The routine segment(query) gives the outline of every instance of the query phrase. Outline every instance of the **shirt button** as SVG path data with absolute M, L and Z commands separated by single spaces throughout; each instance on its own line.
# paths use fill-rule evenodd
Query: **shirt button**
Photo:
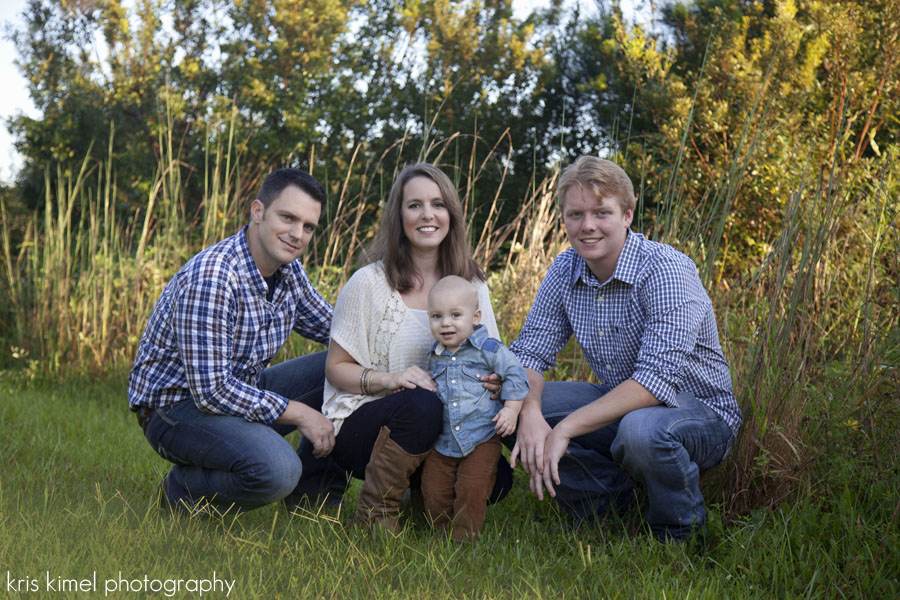
M 611 365 L 607 364 L 606 366 L 606 370 L 609 371 L 611 371 L 612 368 Z
M 452 381 L 451 379 L 451 384 L 456 384 L 456 380 L 454 378 Z
M 460 426 L 456 426 L 455 429 L 457 431 L 459 431 L 460 430 Z
M 457 402 L 453 402 L 452 405 L 454 407 L 458 406 L 458 403 Z
M 451 356 L 451 361 L 456 361 L 456 357 L 454 355 L 452 358 Z
M 598 293 L 597 298 L 597 302 L 602 302 L 604 301 L 604 297 L 600 294 L 602 293 Z
M 604 336 L 604 332 L 602 331 L 598 331 L 598 335 L 599 337 L 603 337 Z

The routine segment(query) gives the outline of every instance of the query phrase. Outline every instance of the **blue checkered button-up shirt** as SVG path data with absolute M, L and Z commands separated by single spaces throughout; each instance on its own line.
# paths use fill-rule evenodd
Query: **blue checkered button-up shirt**
M 324 343 L 328 341 L 333 308 L 313 287 L 298 259 L 276 270 L 276 287 L 271 303 L 266 297 L 268 289 L 247 247 L 246 225 L 240 232 L 202 251 L 190 259 L 167 284 L 156 305 L 143 335 L 128 382 L 129 403 L 133 409 L 141 406 L 155 408 L 191 398 L 205 412 L 239 416 L 248 420 L 270 424 L 285 411 L 288 399 L 257 387 L 261 373 L 287 339 L 292 329 L 307 338 Z
M 638 233 L 629 232 L 612 277 L 604 282 L 599 282 L 581 257 L 571 248 L 557 256 L 543 280 L 519 337 L 510 347 L 525 367 L 542 372 L 556 364 L 556 356 L 573 333 L 600 384 L 613 387 L 630 378 L 636 380 L 666 406 L 677 406 L 676 395 L 686 389 L 722 417 L 736 436 L 743 417 L 733 395 L 729 368 L 721 348 L 712 304 L 697 274 L 696 266 L 690 258 L 669 246 L 648 240 Z

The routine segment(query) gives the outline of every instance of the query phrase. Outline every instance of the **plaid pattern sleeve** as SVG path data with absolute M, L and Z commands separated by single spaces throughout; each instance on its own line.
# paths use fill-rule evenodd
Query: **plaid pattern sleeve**
M 510 349 L 519 360 L 522 366 L 542 373 L 556 364 L 557 353 L 563 348 L 571 336 L 573 329 L 565 309 L 564 295 L 567 284 L 567 261 L 565 255 L 560 255 L 551 266 L 540 285 L 534 302 L 526 318 L 526 322 L 515 341 L 510 345 Z
M 332 307 L 313 286 L 307 274 L 298 261 L 293 264 L 295 275 L 299 282 L 299 296 L 296 308 L 296 317 L 293 326 L 293 330 L 305 338 L 327 344 L 329 340 L 333 311 Z
M 298 262 L 279 268 L 275 291 L 271 300 L 267 299 L 267 285 L 260 274 L 246 244 L 245 228 L 241 232 L 195 255 L 169 282 L 158 300 L 141 340 L 128 383 L 129 402 L 133 410 L 141 406 L 155 408 L 190 399 L 208 413 L 240 416 L 247 420 L 270 424 L 284 412 L 289 399 L 258 387 L 260 375 L 289 336 L 292 329 L 313 340 L 327 343 L 333 308 L 313 287 Z
M 510 347 L 524 365 L 540 372 L 555 365 L 555 356 L 573 332 L 600 385 L 613 387 L 630 378 L 641 384 L 663 404 L 677 406 L 676 397 L 681 390 L 688 390 L 722 417 L 736 435 L 742 421 L 742 415 L 733 394 L 729 368 L 721 348 L 712 304 L 690 258 L 671 247 L 645 239 L 642 235 L 631 232 L 627 237 L 614 273 L 607 282 L 599 282 L 581 257 L 571 248 L 557 257 L 543 281 L 519 337 Z

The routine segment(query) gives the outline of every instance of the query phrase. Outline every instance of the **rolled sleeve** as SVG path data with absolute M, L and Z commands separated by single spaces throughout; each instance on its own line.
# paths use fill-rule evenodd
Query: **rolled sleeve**
M 517 338 L 510 346 L 510 350 L 518 359 L 522 366 L 542 373 L 556 365 L 557 354 L 565 345 L 572 334 L 572 326 L 566 314 L 560 291 L 568 284 L 557 261 L 552 265 L 540 286 L 531 309 Z
M 293 330 L 305 338 L 327 344 L 329 339 L 333 315 L 333 308 L 312 285 L 306 273 L 300 269 L 298 277 L 302 291 L 297 304 L 297 310 Z
M 681 388 L 687 364 L 696 345 L 702 320 L 708 301 L 693 264 L 685 260 L 661 262 L 652 276 L 648 278 L 639 293 L 643 304 L 647 307 L 648 321 L 642 337 L 640 349 L 632 378 L 642 385 L 655 396 L 657 400 L 671 407 L 678 407 L 675 398 Z
M 523 400 L 527 395 L 530 388 L 527 379 L 527 375 L 514 354 L 504 346 L 500 346 L 494 357 L 493 369 L 501 378 L 502 383 L 500 397 L 502 401 L 514 401 Z

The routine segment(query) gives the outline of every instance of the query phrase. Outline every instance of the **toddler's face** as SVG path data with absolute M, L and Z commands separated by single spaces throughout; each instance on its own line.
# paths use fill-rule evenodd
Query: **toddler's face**
M 433 337 L 452 352 L 474 331 L 474 327 L 480 322 L 481 313 L 472 300 L 472 294 L 465 291 L 452 290 L 436 298 L 430 299 L 428 312 L 430 327 Z

